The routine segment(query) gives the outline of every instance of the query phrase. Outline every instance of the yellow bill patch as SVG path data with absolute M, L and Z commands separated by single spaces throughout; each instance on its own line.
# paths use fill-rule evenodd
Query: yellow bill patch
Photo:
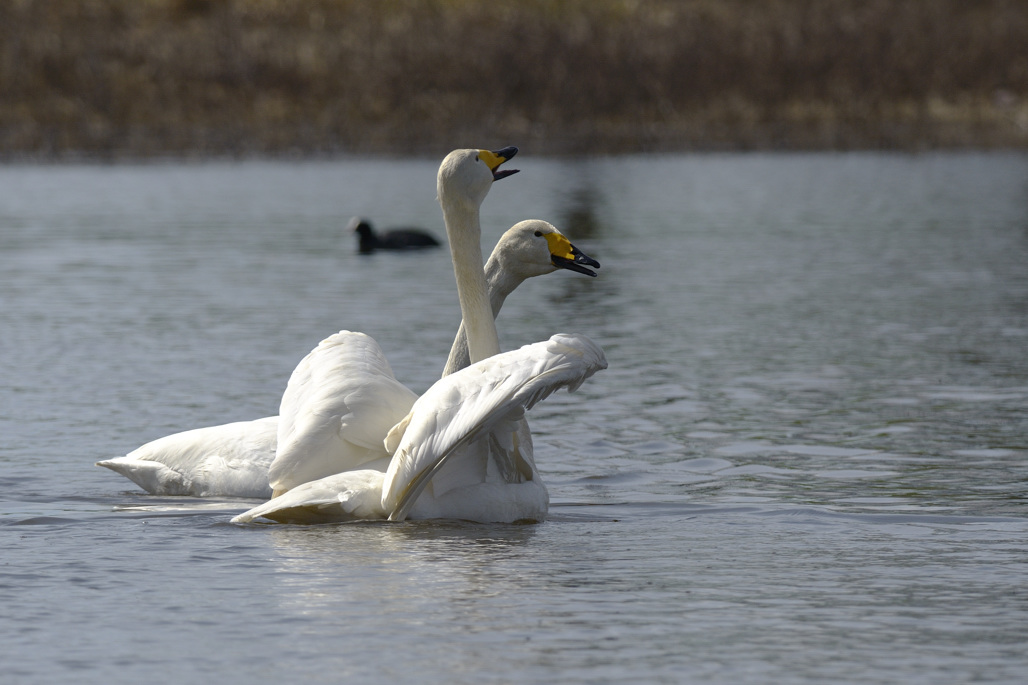
M 507 160 L 506 158 L 495 154 L 493 152 L 486 150 L 479 150 L 478 153 L 479 158 L 485 163 L 491 171 L 495 171 L 499 166 Z
M 545 236 L 552 256 L 570 260 L 574 260 L 574 256 L 572 253 L 572 246 L 570 242 L 566 237 L 559 233 L 554 232 L 552 233 L 546 233 Z

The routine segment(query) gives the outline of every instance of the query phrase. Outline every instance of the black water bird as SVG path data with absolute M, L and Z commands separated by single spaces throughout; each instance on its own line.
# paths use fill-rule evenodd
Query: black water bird
M 357 233 L 359 238 L 358 252 L 362 254 L 368 254 L 378 250 L 396 250 L 407 251 L 437 247 L 441 244 L 435 237 L 423 230 L 415 228 L 400 228 L 392 229 L 381 234 L 377 234 L 368 220 L 360 216 L 356 216 L 351 219 L 346 229 Z

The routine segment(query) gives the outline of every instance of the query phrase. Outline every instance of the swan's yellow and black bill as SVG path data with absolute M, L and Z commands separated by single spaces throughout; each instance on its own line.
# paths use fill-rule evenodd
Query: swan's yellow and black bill
M 601 268 L 599 262 L 591 258 L 568 241 L 566 237 L 559 233 L 549 233 L 545 235 L 551 254 L 551 263 L 556 267 L 570 270 L 590 276 L 595 277 L 596 273 L 587 267 Z
M 478 151 L 479 157 L 488 167 L 493 173 L 493 177 L 494 181 L 501 179 L 519 172 L 517 169 L 503 170 L 499 170 L 500 165 L 514 157 L 518 153 L 518 148 L 514 146 L 509 146 L 496 151 L 482 150 Z

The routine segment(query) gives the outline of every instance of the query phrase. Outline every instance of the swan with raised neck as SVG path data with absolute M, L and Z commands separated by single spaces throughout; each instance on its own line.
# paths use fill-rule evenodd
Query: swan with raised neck
M 464 325 L 466 329 L 471 363 L 477 362 L 499 353 L 500 349 L 482 260 L 481 239 L 480 208 L 494 181 L 512 174 L 515 170 L 499 171 L 499 166 L 513 157 L 518 149 L 512 146 L 497 151 L 462 149 L 449 153 L 440 165 L 437 177 L 437 191 L 444 218 Z

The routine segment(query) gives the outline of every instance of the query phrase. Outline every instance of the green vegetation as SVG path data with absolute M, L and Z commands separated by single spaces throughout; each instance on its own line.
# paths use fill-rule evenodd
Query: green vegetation
M 380 153 L 437 154 L 458 145 L 520 144 L 537 154 L 702 149 L 814 149 L 972 147 L 1028 147 L 1028 3 L 1016 0 L 283 0 L 0 0 L 0 157 L 22 157 Z

